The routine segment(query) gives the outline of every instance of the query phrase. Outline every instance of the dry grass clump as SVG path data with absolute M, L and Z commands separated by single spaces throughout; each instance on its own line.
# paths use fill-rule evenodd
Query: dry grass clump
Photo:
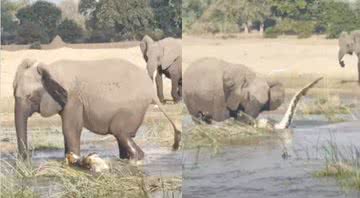
M 180 177 L 154 177 L 146 176 L 142 170 L 135 166 L 130 165 L 127 161 L 117 161 L 112 164 L 110 171 L 99 174 L 91 174 L 86 171 L 68 166 L 64 162 L 50 161 L 35 167 L 30 164 L 19 161 L 14 165 L 2 160 L 1 166 L 2 170 L 1 177 L 1 197 L 37 197 L 41 194 L 51 194 L 51 197 L 85 197 L 89 198 L 94 197 L 150 197 L 151 192 L 160 191 L 166 192 L 171 191 L 180 191 L 182 181 Z M 45 187 L 46 192 L 34 192 L 34 188 L 38 190 Z M 42 183 L 38 181 L 47 181 Z
M 187 130 L 183 132 L 182 136 L 183 140 L 183 146 L 185 149 L 189 149 L 201 147 L 208 147 L 213 148 L 216 152 L 221 146 L 228 145 L 240 144 L 250 142 L 256 137 L 262 137 L 270 135 L 269 131 L 265 129 L 260 129 L 237 121 L 230 118 L 229 120 L 222 122 L 209 125 L 205 124 L 199 124 L 195 125 Z
M 320 177 L 333 177 L 339 182 L 342 187 L 350 189 L 355 189 L 360 191 L 360 147 L 356 146 L 340 147 L 334 143 L 330 143 L 323 147 L 325 153 L 326 165 L 324 169 L 315 173 L 315 176 Z
M 342 117 L 341 119 L 338 115 L 351 114 L 351 105 L 346 105 L 342 103 L 341 99 L 336 95 L 332 95 L 334 96 L 324 96 L 318 97 L 313 101 L 311 103 L 307 104 L 302 103 L 302 104 L 299 109 L 302 114 L 307 115 L 315 115 L 313 114 L 323 115 L 330 121 L 336 122 L 343 121 L 344 121 Z

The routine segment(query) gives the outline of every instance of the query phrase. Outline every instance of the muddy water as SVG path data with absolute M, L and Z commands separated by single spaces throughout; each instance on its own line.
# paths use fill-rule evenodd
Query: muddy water
M 339 147 L 353 145 L 360 146 L 360 121 L 358 120 L 344 123 L 334 124 L 327 123 L 319 118 L 319 122 L 302 120 L 293 122 L 294 130 L 293 128 L 292 140 L 288 142 L 287 149 L 290 156 L 285 159 L 282 156 L 284 148 L 279 140 L 275 139 L 267 139 L 256 145 L 246 146 L 235 146 L 224 148 L 220 154 L 214 155 L 212 151 L 208 149 L 204 149 L 188 151 L 184 151 L 183 188 L 183 197 L 242 197 L 246 198 L 259 197 L 291 197 L 295 198 L 314 197 L 360 197 L 360 192 L 350 191 L 343 191 L 333 178 L 317 178 L 313 176 L 314 172 L 318 171 L 324 168 L 324 153 L 321 149 L 321 146 L 327 145 L 329 141 L 336 143 Z

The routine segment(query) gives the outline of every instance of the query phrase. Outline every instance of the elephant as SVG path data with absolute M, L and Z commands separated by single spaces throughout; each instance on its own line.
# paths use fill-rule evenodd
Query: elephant
M 157 87 L 157 94 L 160 102 L 165 103 L 163 92 L 163 87 L 162 74 L 164 74 L 167 78 L 171 79 L 171 95 L 175 103 L 179 102 L 182 97 L 182 53 L 181 40 L 170 37 L 158 41 L 154 41 L 150 36 L 145 35 L 142 40 L 140 44 L 140 48 L 142 52 L 143 57 L 147 64 L 147 70 L 150 77 L 153 81 L 155 80 Z M 158 73 L 154 80 L 152 75 L 156 69 Z
M 345 64 L 343 60 L 342 60 L 345 55 L 348 54 L 352 55 L 354 53 L 357 55 L 358 59 L 358 80 L 360 84 L 360 30 L 354 30 L 356 31 L 352 31 L 350 34 L 346 32 L 342 32 L 339 38 L 339 45 L 338 60 L 341 67 L 345 67 Z
M 144 120 L 144 116 L 150 104 L 156 104 L 169 121 L 174 130 L 174 139 L 173 150 L 178 149 L 181 136 L 181 133 L 163 109 L 156 95 L 154 86 L 144 70 L 126 61 L 119 59 L 113 59 L 90 61 L 59 60 L 51 64 L 46 64 L 30 59 L 26 59 L 18 66 L 13 84 L 15 103 L 15 124 L 19 156 L 23 159 L 28 158 L 27 127 L 28 118 L 34 113 L 38 113 L 43 117 L 49 117 L 56 114 L 60 115 L 62 124 L 62 130 L 64 137 L 65 155 L 71 153 L 80 156 L 80 138 L 83 127 L 97 134 L 103 135 L 110 134 L 114 135 L 118 143 L 119 157 L 136 161 L 143 159 L 144 153 L 133 140 L 138 129 Z
M 189 112 L 193 118 L 200 119 L 208 123 L 215 121 L 220 122 L 232 117 L 243 122 L 248 122 L 249 118 L 255 118 L 263 111 L 275 110 L 284 102 L 285 93 L 283 85 L 278 82 L 268 81 L 258 76 L 254 72 L 244 65 L 230 63 L 214 58 L 203 58 L 192 63 L 186 70 L 184 74 L 184 85 L 183 89 L 184 95 L 184 102 Z M 243 111 L 244 115 L 238 116 Z

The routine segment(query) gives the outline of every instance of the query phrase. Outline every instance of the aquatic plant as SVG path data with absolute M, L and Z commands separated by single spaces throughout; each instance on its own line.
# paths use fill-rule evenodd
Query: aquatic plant
M 237 121 L 233 119 L 230 119 L 223 122 L 215 123 L 211 125 L 205 124 L 197 124 L 183 132 L 182 136 L 183 140 L 183 149 L 189 149 L 201 147 L 206 147 L 213 148 L 215 152 L 218 152 L 221 147 L 226 145 L 239 144 L 251 141 L 255 137 L 262 137 L 270 135 L 269 131 L 265 129 L 256 128 L 247 124 L 242 123 Z
M 3 160 L 1 163 L 1 197 L 38 197 L 40 193 L 33 190 L 39 189 L 40 181 L 46 181 L 47 189 L 50 192 L 41 192 L 51 194 L 52 197 L 142 197 L 149 197 L 152 192 L 159 191 L 167 192 L 170 191 L 180 191 L 182 181 L 181 177 L 167 177 L 147 176 L 140 168 L 131 165 L 126 161 L 119 160 L 111 164 L 109 172 L 98 174 L 91 174 L 84 170 L 70 167 L 63 162 L 55 161 L 48 161 L 36 167 L 29 163 L 25 163 L 20 161 L 16 161 L 17 165 L 13 165 Z
M 302 114 L 307 115 L 314 115 L 312 114 L 324 115 L 329 121 L 336 122 L 340 122 L 345 120 L 337 115 L 342 114 L 351 114 L 351 105 L 347 105 L 343 104 L 339 96 L 335 95 L 326 95 L 328 96 L 323 95 L 325 96 L 320 96 L 310 103 L 304 104 L 301 105 L 300 109 L 299 109 Z
M 333 177 L 339 182 L 341 186 L 347 189 L 356 189 L 360 191 L 360 147 L 354 145 L 345 147 L 341 147 L 334 143 L 329 140 L 329 143 L 323 147 L 324 154 L 326 162 L 325 164 L 325 168 L 315 173 L 315 177 Z

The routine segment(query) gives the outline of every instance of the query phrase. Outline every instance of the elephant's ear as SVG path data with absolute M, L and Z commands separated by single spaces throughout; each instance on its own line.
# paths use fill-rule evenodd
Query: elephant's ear
M 150 36 L 146 35 L 145 35 L 140 43 L 140 48 L 142 52 L 144 60 L 147 62 L 148 61 L 147 52 L 148 49 L 150 44 L 154 42 Z
M 43 65 L 39 65 L 37 68 L 39 75 L 40 73 L 42 83 L 45 89 L 56 102 L 63 108 L 64 108 L 67 102 L 68 98 L 68 94 L 66 90 L 64 89 L 62 85 L 61 85 L 56 81 L 53 78 L 49 72 Z
M 238 109 L 240 102 L 246 98 L 248 96 L 240 93 L 239 94 L 238 85 L 236 85 L 234 78 L 234 73 L 228 70 L 225 70 L 223 76 L 223 84 L 225 99 L 226 105 L 230 110 L 235 111 Z M 245 83 L 246 85 L 246 82 L 244 82 L 243 87 Z
M 162 56 L 160 61 L 162 69 L 163 70 L 167 69 L 172 64 L 179 58 L 181 58 L 182 54 L 182 51 L 181 44 L 173 38 L 167 38 L 159 42 L 163 50 L 163 56 Z
M 268 107 L 265 109 L 271 110 L 275 110 L 284 102 L 285 96 L 285 90 L 283 86 L 280 82 L 274 81 L 269 81 L 268 83 L 270 88 L 269 92 L 269 96 Z
M 15 78 L 14 76 L 13 87 L 15 92 L 18 83 L 23 74 L 26 70 L 30 68 L 34 65 L 36 64 L 36 60 L 32 59 L 24 59 L 18 67 L 16 71 Z

